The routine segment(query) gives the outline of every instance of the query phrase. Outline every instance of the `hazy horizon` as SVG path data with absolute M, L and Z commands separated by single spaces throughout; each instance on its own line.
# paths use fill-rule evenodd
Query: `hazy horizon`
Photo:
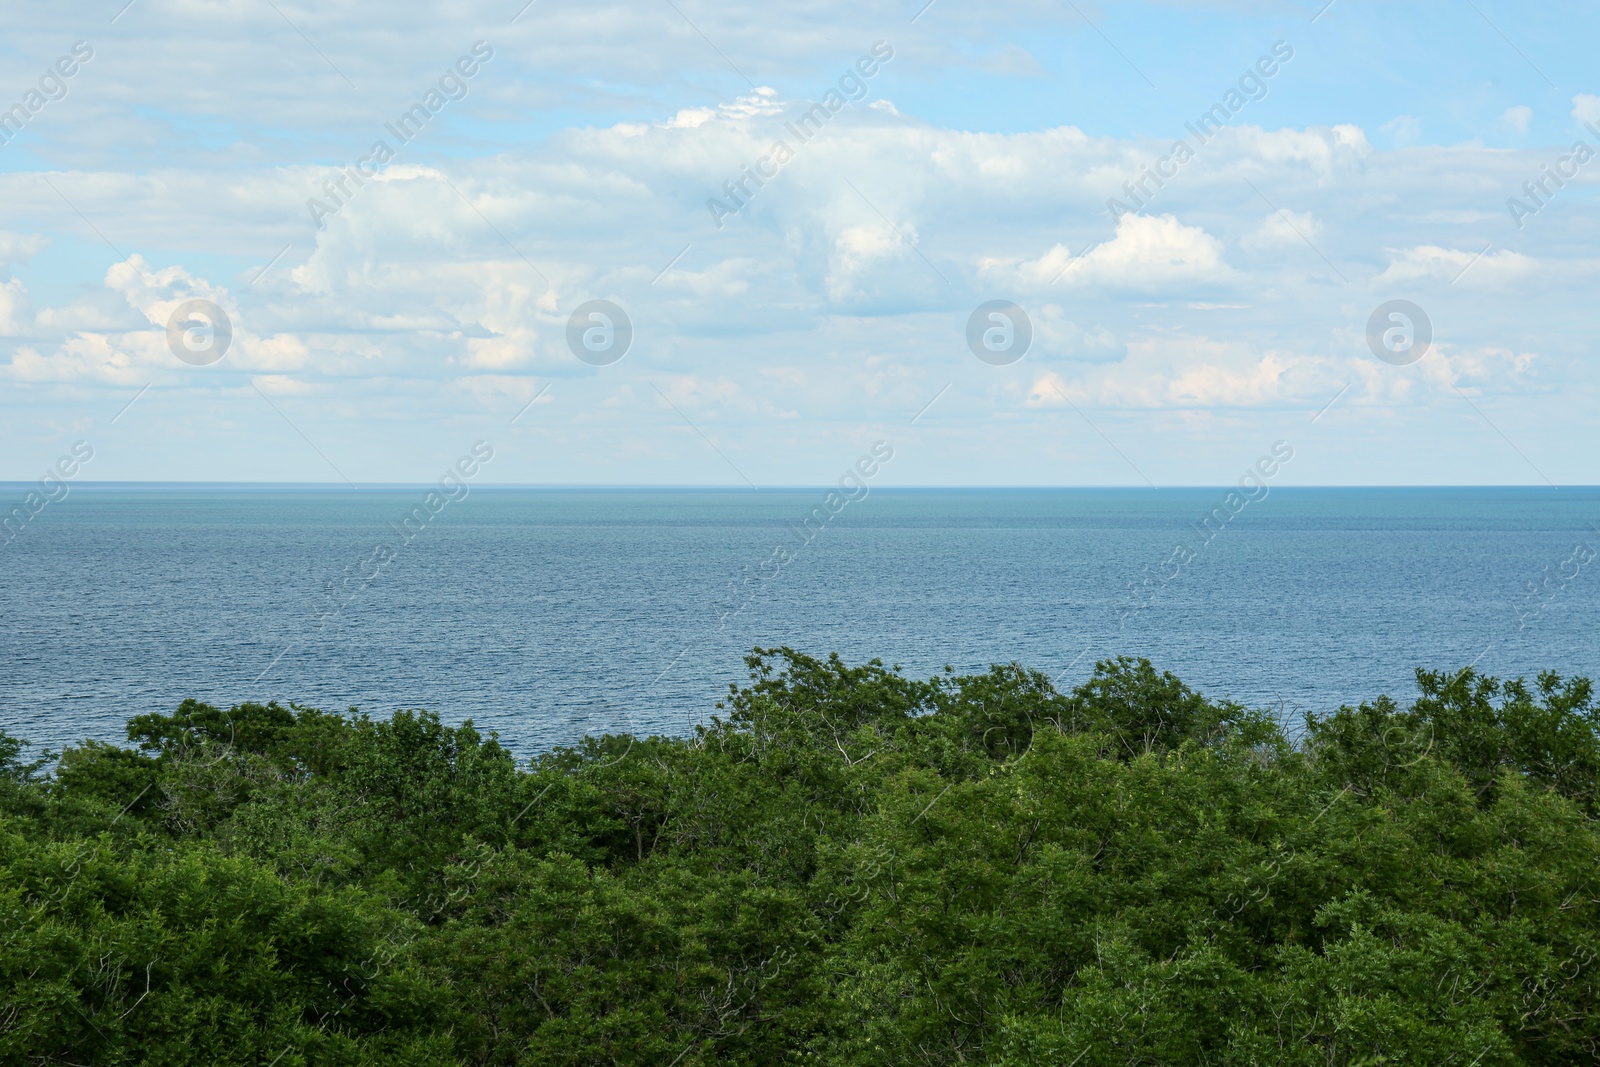
M 533 483 L 474 481 L 472 490 L 534 489 L 549 490 L 712 491 L 747 492 L 829 490 L 829 483 L 778 483 L 756 487 L 715 483 Z M 425 488 L 434 483 L 426 481 L 369 482 L 355 486 L 339 482 L 155 480 L 133 480 L 73 481 L 72 488 L 108 487 L 273 488 L 327 489 L 341 491 Z M 1232 488 L 1228 483 L 1190 483 L 1156 486 L 1136 484 L 904 484 L 887 482 L 873 485 L 871 491 L 1120 491 L 1157 492 Z M 1600 483 L 1553 486 L 1498 483 L 1340 483 L 1318 484 L 1284 482 L 1272 485 L 1273 490 L 1311 489 L 1344 490 L 1525 490 L 1562 491 L 1600 488 Z M 0 480 L 0 486 L 25 490 L 39 482 Z

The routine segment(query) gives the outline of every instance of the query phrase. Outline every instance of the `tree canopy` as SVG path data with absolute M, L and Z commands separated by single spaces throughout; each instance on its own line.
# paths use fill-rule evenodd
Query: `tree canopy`
M 753 651 L 749 676 L 690 737 L 603 736 L 519 762 L 494 737 L 417 710 L 380 718 L 274 704 L 200 705 L 130 720 L 129 748 L 89 742 L 44 759 L 0 733 L 0 1062 L 21 1064 L 428 1065 L 992 1064 L 997 1065 L 1551 1065 L 1598 1061 L 1600 727 L 1589 681 L 1544 675 L 1533 683 L 1418 671 L 1418 697 L 1405 707 L 1386 697 L 1297 723 L 1197 693 L 1144 660 L 1108 660 L 1071 693 L 1017 664 L 917 680 L 877 661 L 855 666 L 782 648 Z

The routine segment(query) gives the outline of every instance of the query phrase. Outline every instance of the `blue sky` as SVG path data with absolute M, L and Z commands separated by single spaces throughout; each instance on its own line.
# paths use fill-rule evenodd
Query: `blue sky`
M 1183 485 L 1228 483 L 1280 439 L 1296 447 L 1280 478 L 1296 484 L 1590 484 L 1600 479 L 1589 436 L 1598 383 L 1591 341 L 1600 160 L 1574 159 L 1577 141 L 1600 153 L 1600 89 L 1589 50 L 1600 14 L 1575 4 L 1445 3 L 864 3 L 532 3 L 294 5 L 277 0 L 142 0 L 70 5 L 29 0 L 8 6 L 0 58 L 0 110 L 21 106 L 0 147 L 0 479 L 32 480 L 83 439 L 96 453 L 77 477 L 99 480 L 414 482 L 430 480 L 476 439 L 494 442 L 499 483 L 771 485 L 825 484 L 875 439 L 895 442 L 887 485 Z M 968 348 L 968 317 L 991 299 L 1021 307 L 1033 337 L 1021 359 L 994 366 Z M 630 348 L 614 362 L 581 360 L 568 341 L 573 313 L 595 299 L 621 307 L 634 328 Z M 1421 307 L 1433 339 L 1417 359 L 1381 361 L 1368 342 L 1369 318 L 1391 299 Z M 175 346 L 196 300 L 224 315 L 232 338 L 220 360 L 181 360 Z M 1185 130 L 1277 49 L 1282 59 L 1203 145 Z M 786 131 L 861 61 L 873 72 L 804 144 Z M 1186 136 L 1193 152 L 1147 200 L 1122 191 Z M 404 145 L 385 128 L 415 103 L 433 106 L 424 129 Z M 776 171 L 740 205 L 723 190 L 757 164 Z M 333 198 L 326 184 L 366 156 L 367 178 Z

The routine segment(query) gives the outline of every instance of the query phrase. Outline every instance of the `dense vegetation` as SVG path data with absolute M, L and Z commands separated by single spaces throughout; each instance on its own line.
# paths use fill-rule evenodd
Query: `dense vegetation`
M 1570 1064 L 1600 1060 L 1596 710 L 1587 680 L 1503 684 L 1474 674 L 1418 674 L 1420 697 L 1406 709 L 1385 698 L 1283 730 L 1269 715 L 1206 699 L 1142 661 L 1109 661 L 1070 695 L 1018 666 L 924 681 L 778 649 L 752 655 L 750 678 L 692 738 L 607 737 L 518 765 L 494 739 L 411 711 L 383 720 L 268 704 L 221 710 L 196 703 L 130 721 L 131 749 L 86 742 L 47 767 L 0 734 L 0 1062 L 20 1064 L 630 1064 L 670 1067 L 711 1064 L 1424 1065 Z

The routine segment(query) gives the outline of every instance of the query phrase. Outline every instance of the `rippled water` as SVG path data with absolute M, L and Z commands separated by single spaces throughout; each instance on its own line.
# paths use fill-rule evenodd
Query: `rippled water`
M 710 714 L 756 643 L 898 663 L 917 674 L 1016 660 L 1076 684 L 1106 655 L 1143 654 L 1206 692 L 1288 711 L 1412 693 L 1412 668 L 1478 666 L 1501 676 L 1555 670 L 1600 676 L 1600 559 L 1580 567 L 1574 545 L 1600 546 L 1600 491 L 1589 489 L 1272 489 L 1203 543 L 1190 525 L 1223 501 L 1225 490 L 874 490 L 816 529 L 808 544 L 791 532 L 825 491 L 479 489 L 446 507 L 403 546 L 393 529 L 426 493 L 424 489 L 82 485 L 45 509 L 0 550 L 1 729 L 55 747 L 87 736 L 118 741 L 131 714 L 168 710 L 190 695 L 220 705 L 267 698 L 380 713 L 420 706 L 497 731 L 519 753 L 610 728 L 673 733 Z M 1148 566 L 1150 606 L 1123 617 Z M 321 590 L 345 576 L 351 591 L 338 612 Z M 21 500 L 26 487 L 0 484 L 1 500 Z M 777 545 L 794 555 L 772 575 Z M 1178 544 L 1194 558 L 1170 564 Z

